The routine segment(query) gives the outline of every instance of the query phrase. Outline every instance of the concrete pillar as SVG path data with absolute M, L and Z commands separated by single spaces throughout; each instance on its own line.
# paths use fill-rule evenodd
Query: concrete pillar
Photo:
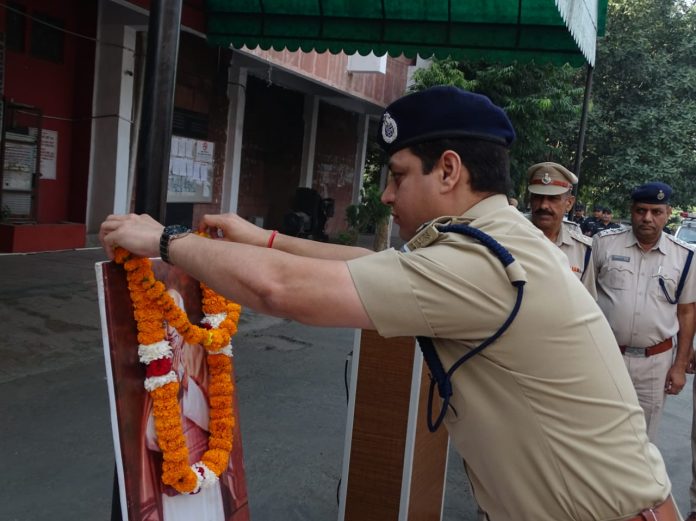
M 357 134 L 358 138 L 357 142 L 355 168 L 355 174 L 353 186 L 352 204 L 356 204 L 359 202 L 360 192 L 363 182 L 363 174 L 365 167 L 366 155 L 369 127 L 369 116 L 363 113 L 359 115 L 357 129 Z
M 100 8 L 98 20 L 97 39 L 102 42 L 108 42 L 115 45 L 97 45 L 95 60 L 95 75 L 93 103 L 92 136 L 86 222 L 88 236 L 97 233 L 101 223 L 109 213 L 125 213 L 129 210 L 128 185 L 129 156 L 134 76 L 134 53 L 136 42 L 136 32 L 133 28 L 118 24 L 109 24 L 105 22 L 103 14 L 104 10 Z
M 240 175 L 241 170 L 242 145 L 244 126 L 244 119 L 246 99 L 245 97 L 247 81 L 247 69 L 234 64 L 234 57 L 229 68 L 228 96 L 229 100 L 227 137 L 224 170 L 222 187 L 221 212 L 237 212 L 238 208 Z
M 300 187 L 312 188 L 315 156 L 319 103 L 319 99 L 316 95 L 306 94 L 304 106 L 304 134 L 302 156 L 302 168 L 300 178 Z

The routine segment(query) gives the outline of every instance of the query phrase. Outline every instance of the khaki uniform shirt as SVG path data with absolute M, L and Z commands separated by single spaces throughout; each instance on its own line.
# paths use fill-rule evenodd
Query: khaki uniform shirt
M 510 252 L 526 272 L 527 282 L 519 313 L 503 336 L 454 372 L 452 404 L 458 414 L 448 411 L 444 422 L 459 453 L 465 459 L 478 503 L 494 521 L 518 521 L 615 520 L 630 516 L 667 498 L 671 487 L 661 455 L 647 439 L 644 416 L 610 328 L 595 301 L 569 269 L 563 253 L 500 195 L 485 198 L 460 218 L 495 238 Z M 431 336 L 446 370 L 465 353 L 495 333 L 508 317 L 518 295 L 500 261 L 483 244 L 457 233 L 440 234 L 430 245 L 406 253 L 390 249 L 347 262 L 350 272 L 366 311 L 380 334 L 386 337 L 420 335 Z
M 673 300 L 689 250 L 689 245 L 663 232 L 657 244 L 647 253 L 641 249 L 631 229 L 617 230 L 607 230 L 595 236 L 593 244 L 593 267 L 596 272 L 598 303 L 608 320 L 619 345 L 638 347 L 649 347 L 677 334 L 679 328 L 676 305 L 670 304 L 659 285 L 659 280 L 663 279 L 669 296 Z M 696 301 L 696 261 L 690 269 L 679 301 L 680 305 Z
M 597 299 L 594 271 L 588 263 L 588 269 L 585 269 L 585 263 L 587 252 L 592 250 L 592 239 L 582 234 L 579 226 L 571 222 L 564 221 L 562 225 L 557 239 L 556 244 L 566 256 L 571 269 L 580 280 L 593 297 Z

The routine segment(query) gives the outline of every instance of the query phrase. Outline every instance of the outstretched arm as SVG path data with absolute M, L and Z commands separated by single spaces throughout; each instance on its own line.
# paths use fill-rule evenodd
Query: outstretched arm
M 192 234 L 171 242 L 169 252 L 171 261 L 195 278 L 205 283 L 218 292 L 245 306 L 270 315 L 293 319 L 306 324 L 326 326 L 374 329 L 358 295 L 345 261 L 309 258 L 271 249 L 225 241 L 213 240 Z M 110 257 L 113 257 L 113 249 L 117 244 L 140 256 L 158 256 L 159 242 L 163 226 L 148 215 L 131 215 L 122 216 L 110 215 L 101 227 L 100 239 Z
M 247 221 L 236 214 L 209 215 L 204 215 L 199 228 L 206 231 L 215 238 L 217 229 L 221 231 L 224 239 L 234 242 L 263 247 L 268 247 L 273 231 L 261 228 Z M 348 260 L 373 253 L 370 249 L 333 244 L 324 243 L 276 233 L 272 241 L 272 248 L 278 250 L 296 255 L 318 259 L 337 260 Z

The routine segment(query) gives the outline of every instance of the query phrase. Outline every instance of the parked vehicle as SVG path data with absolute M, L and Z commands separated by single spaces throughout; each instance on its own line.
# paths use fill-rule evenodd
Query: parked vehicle
M 696 213 L 689 213 L 687 214 L 683 214 L 683 219 L 680 225 L 675 232 L 675 236 L 685 242 L 692 244 L 696 244 Z

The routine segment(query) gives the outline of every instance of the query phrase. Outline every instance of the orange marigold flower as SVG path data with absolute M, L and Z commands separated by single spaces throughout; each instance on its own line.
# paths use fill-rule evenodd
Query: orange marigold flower
M 201 283 L 202 310 L 207 314 L 226 313 L 226 317 L 216 329 L 204 329 L 192 324 L 184 312 L 178 308 L 162 283 L 155 278 L 150 259 L 133 256 L 123 248 L 115 248 L 115 259 L 125 269 L 138 332 L 138 341 L 142 344 L 151 344 L 165 339 L 165 321 L 179 332 L 188 343 L 204 345 L 209 352 L 207 359 L 211 377 L 208 391 L 210 398 L 210 430 L 209 447 L 201 461 L 219 476 L 227 466 L 232 445 L 232 435 L 235 422 L 232 407 L 232 395 L 234 388 L 232 380 L 232 364 L 229 356 L 214 353 L 229 344 L 231 336 L 236 333 L 241 307 L 217 294 L 210 288 Z M 158 443 L 163 452 L 162 482 L 171 485 L 179 492 L 191 492 L 197 484 L 197 475 L 189 466 L 189 456 L 183 432 L 178 401 L 179 382 L 171 382 L 151 392 Z

